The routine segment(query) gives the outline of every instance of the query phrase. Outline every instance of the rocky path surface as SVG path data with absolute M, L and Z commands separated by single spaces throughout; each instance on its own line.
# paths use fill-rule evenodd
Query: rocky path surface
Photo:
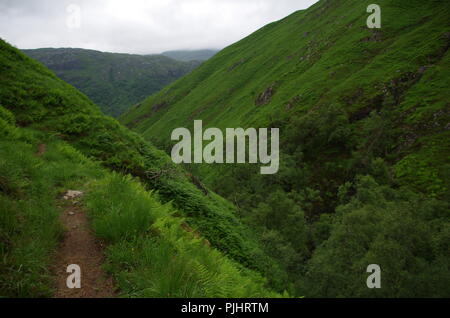
M 68 191 L 64 197 L 64 210 L 60 216 L 60 220 L 66 230 L 58 251 L 54 270 L 57 280 L 57 289 L 54 298 L 109 298 L 114 297 L 114 289 L 112 279 L 108 277 L 101 267 L 103 263 L 103 249 L 90 230 L 87 217 L 79 205 L 78 199 L 84 193 L 77 191 Z M 70 289 L 67 285 L 67 279 L 73 272 L 66 272 L 69 265 L 78 265 L 81 271 L 81 288 Z

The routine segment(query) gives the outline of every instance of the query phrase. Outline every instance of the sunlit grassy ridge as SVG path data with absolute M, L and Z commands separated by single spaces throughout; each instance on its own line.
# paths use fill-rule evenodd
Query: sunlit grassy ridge
M 264 274 L 272 263 L 260 249 L 253 233 L 243 226 L 235 215 L 234 207 L 213 192 L 197 188 L 183 170 L 173 165 L 168 157 L 111 118 L 105 117 L 89 99 L 39 64 L 1 40 L 0 46 L 0 249 L 2 264 L 0 268 L 0 296 L 25 296 L 35 297 L 51 295 L 52 284 L 49 270 L 61 230 L 58 221 L 57 197 L 66 189 L 81 189 L 87 193 L 84 203 L 96 234 L 108 243 L 106 267 L 116 280 L 121 295 L 125 296 L 252 297 L 277 296 L 266 288 L 266 280 L 252 268 Z M 39 143 L 48 145 L 42 158 L 35 155 Z M 151 269 L 160 271 L 155 276 Z

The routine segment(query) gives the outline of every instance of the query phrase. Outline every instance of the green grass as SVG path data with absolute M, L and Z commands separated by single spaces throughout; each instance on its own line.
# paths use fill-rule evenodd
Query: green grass
M 271 291 L 270 284 L 263 276 L 274 264 L 262 250 L 252 231 L 240 222 L 232 205 L 211 191 L 207 195 L 195 186 L 187 173 L 172 163 L 169 157 L 109 117 L 104 116 L 89 99 L 46 69 L 1 40 L 0 45 L 0 124 L 1 148 L 0 164 L 2 233 L 7 233 L 2 240 L 1 258 L 4 263 L 0 272 L 2 285 L 1 297 L 42 297 L 51 295 L 53 284 L 50 269 L 61 229 L 58 221 L 57 197 L 68 189 L 87 190 L 86 208 L 98 237 L 107 243 L 107 269 L 116 278 L 119 291 L 124 297 L 143 296 L 177 297 L 181 295 L 198 297 L 223 296 L 262 297 L 279 295 Z M 42 143 L 46 144 L 46 153 L 41 157 L 36 157 L 37 146 Z M 159 275 L 154 276 L 148 265 L 158 267 Z M 135 264 L 123 266 L 123 255 Z M 148 257 L 152 255 L 156 257 L 152 262 Z
M 204 240 L 183 229 L 184 220 L 173 216 L 175 208 L 158 203 L 157 196 L 146 191 L 139 182 L 123 176 L 109 173 L 85 158 L 67 144 L 57 141 L 51 144 L 42 160 L 34 155 L 35 146 L 22 141 L 0 141 L 1 208 L 0 221 L 1 236 L 0 254 L 3 262 L 0 272 L 0 297 L 51 297 L 55 279 L 50 271 L 62 229 L 58 221 L 57 197 L 65 189 L 81 189 L 87 192 L 84 207 L 90 217 L 91 223 L 96 235 L 107 244 L 105 267 L 115 279 L 120 295 L 124 297 L 275 297 L 279 295 L 266 289 L 266 281 L 258 274 L 245 269 L 229 260 L 219 252 L 206 245 Z
M 88 196 L 83 200 L 97 236 L 107 243 L 107 268 L 113 275 L 123 297 L 258 297 L 276 296 L 278 294 L 269 292 L 265 288 L 266 281 L 259 275 L 244 268 L 238 264 L 231 261 L 209 246 L 204 239 L 188 229 L 184 219 L 173 216 L 179 213 L 172 205 L 162 205 L 157 199 L 157 195 L 147 192 L 136 180 L 116 174 L 110 174 L 105 178 L 89 185 Z
M 0 255 L 1 262 L 0 271 L 0 297 L 48 297 L 52 295 L 53 287 L 53 277 L 50 271 L 59 239 L 62 232 L 62 227 L 58 220 L 59 211 L 56 198 L 66 189 L 78 186 L 97 174 L 98 169 L 96 165 L 91 164 L 71 147 L 62 143 L 54 141 L 48 144 L 46 154 L 41 158 L 36 157 L 37 143 L 42 141 L 43 135 L 32 131 L 18 129 L 10 125 L 7 128 L 15 132 L 13 137 L 2 138 L 0 145 Z
M 65 142 L 41 132 L 19 128 L 19 135 L 12 138 L 5 138 L 0 141 L 0 256 L 1 260 L 0 275 L 0 297 L 52 297 L 55 284 L 51 270 L 63 228 L 57 218 L 62 209 L 58 205 L 58 197 L 68 189 L 76 189 L 84 191 L 83 207 L 87 213 L 96 236 L 106 244 L 106 261 L 104 266 L 114 278 L 120 295 L 124 297 L 276 297 L 281 296 L 267 289 L 267 282 L 260 274 L 253 272 L 230 260 L 188 227 L 178 211 L 169 204 L 163 205 L 156 194 L 148 191 L 137 179 L 109 172 L 98 164 L 90 160 Z M 46 152 L 40 157 L 36 157 L 37 143 L 46 143 Z M 11 121 L 12 115 L 3 109 L 2 117 Z M 13 126 L 8 124 L 8 129 L 13 130 Z
M 1 209 L 0 218 L 0 253 L 1 257 L 0 276 L 0 297 L 34 297 L 49 296 L 51 292 L 49 267 L 52 254 L 57 242 L 57 238 L 61 230 L 57 222 L 57 211 L 53 197 L 54 191 L 54 181 L 36 167 L 42 163 L 34 157 L 29 146 L 19 145 L 15 142 L 9 142 L 1 141 L 0 146 L 0 205 Z

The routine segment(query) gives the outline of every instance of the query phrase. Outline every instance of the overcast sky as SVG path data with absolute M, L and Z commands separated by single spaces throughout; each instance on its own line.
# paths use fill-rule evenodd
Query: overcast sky
M 0 37 L 17 47 L 23 49 L 49 47 L 72 47 L 93 49 L 103 51 L 144 54 L 164 52 L 168 50 L 214 48 L 220 49 L 237 41 L 269 23 L 280 19 L 298 10 L 305 9 L 318 0 L 0 0 Z

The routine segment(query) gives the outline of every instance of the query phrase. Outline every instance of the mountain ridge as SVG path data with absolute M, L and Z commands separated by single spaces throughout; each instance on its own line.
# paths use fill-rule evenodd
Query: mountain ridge
M 188 62 L 189 61 L 205 61 L 209 59 L 219 52 L 219 50 L 209 49 L 205 49 L 203 50 L 182 50 L 166 51 L 162 53 L 161 54 L 177 60 Z

